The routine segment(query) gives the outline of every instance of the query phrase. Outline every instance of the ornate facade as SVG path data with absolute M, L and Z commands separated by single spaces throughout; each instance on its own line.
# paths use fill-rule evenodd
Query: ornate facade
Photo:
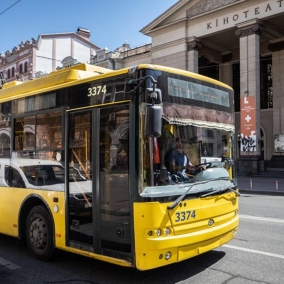
M 150 63 L 175 67 L 203 74 L 219 80 L 234 88 L 236 113 L 235 118 L 237 136 L 236 140 L 239 172 L 254 174 L 258 172 L 268 171 L 284 166 L 284 88 L 283 84 L 284 52 L 284 0 L 180 0 L 157 18 L 142 29 L 142 33 L 151 37 L 152 41 L 151 47 L 147 53 L 141 53 L 121 58 L 122 66 L 127 67 L 141 63 Z M 253 121 L 254 128 L 249 135 L 245 133 L 245 128 Z M 247 116 L 243 116 L 247 103 L 253 111 Z
M 67 56 L 71 56 L 81 62 L 90 62 L 90 57 L 96 53 L 100 48 L 96 45 L 90 42 L 90 31 L 79 27 L 76 33 L 46 34 L 39 35 L 37 40 L 33 39 L 22 42 L 11 50 L 0 54 L 0 77 L 7 82 L 13 81 L 20 78 L 25 81 L 47 74 L 54 70 L 61 65 L 61 61 Z

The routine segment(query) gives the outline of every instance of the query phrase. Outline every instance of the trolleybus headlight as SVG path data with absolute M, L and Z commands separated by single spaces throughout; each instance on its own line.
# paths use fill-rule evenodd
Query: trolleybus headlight
M 150 236 L 152 236 L 153 232 L 151 231 L 149 231 L 148 234 Z
M 156 232 L 156 234 L 158 237 L 161 236 L 162 231 L 160 230 L 162 229 L 158 229 Z
M 167 252 L 165 255 L 165 259 L 168 260 L 171 258 L 171 252 Z
M 169 228 L 166 228 L 165 231 L 165 235 L 169 235 L 171 231 Z
M 238 214 L 238 210 L 235 211 L 235 216 L 239 215 Z

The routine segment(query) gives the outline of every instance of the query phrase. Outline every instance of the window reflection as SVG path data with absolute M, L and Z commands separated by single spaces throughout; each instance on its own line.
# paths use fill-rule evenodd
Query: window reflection
M 35 120 L 36 122 L 35 116 L 30 116 L 32 117 L 19 118 L 15 119 L 15 144 L 14 149 L 17 150 L 34 150 L 35 148 Z
M 0 106 L 0 158 L 6 158 L 10 157 L 11 135 L 11 103 L 9 102 L 5 102 L 7 103 L 2 103 Z
M 33 150 L 56 149 L 62 149 L 62 112 L 53 112 L 51 113 L 38 115 L 15 119 L 14 142 L 14 148 L 17 152 L 17 150 Z
M 37 141 L 37 149 L 51 149 L 49 148 L 56 149 L 54 148 L 60 149 L 62 146 L 61 132 L 62 126 L 62 113 L 60 112 L 52 112 L 54 113 L 49 113 L 45 114 L 37 115 L 37 125 L 36 130 L 37 138 L 36 143 Z
M 108 249 L 118 251 L 127 252 L 131 251 L 130 227 L 129 226 L 130 222 L 129 183 L 129 110 L 127 105 L 126 107 L 108 108 L 101 110 L 100 117 L 100 181 L 101 221 L 101 245 L 103 249 Z M 119 234 L 117 228 L 119 228 Z

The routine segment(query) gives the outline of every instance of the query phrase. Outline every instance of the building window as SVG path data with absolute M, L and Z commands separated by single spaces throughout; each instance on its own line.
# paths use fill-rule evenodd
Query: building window
M 264 57 L 261 57 L 260 60 L 260 108 L 263 109 L 269 109 L 273 108 L 273 88 L 272 81 L 273 77 L 272 70 L 272 56 L 268 56 Z
M 28 62 L 25 62 L 24 67 L 24 72 L 26 73 L 28 70 Z
M 11 77 L 10 74 L 10 69 L 8 69 L 8 71 L 7 75 L 8 79 Z
M 20 64 L 19 69 L 19 73 L 22 74 L 23 72 L 23 66 L 24 65 Z
M 205 76 L 209 77 L 213 79 L 219 80 L 219 64 L 217 63 L 211 63 L 208 59 L 204 57 L 200 57 L 199 60 L 198 73 Z
M 240 63 L 234 63 L 233 65 L 232 63 L 233 73 L 233 85 L 234 95 L 235 111 L 238 112 L 240 111 Z
M 13 66 L 12 71 L 12 78 L 15 77 L 15 68 Z

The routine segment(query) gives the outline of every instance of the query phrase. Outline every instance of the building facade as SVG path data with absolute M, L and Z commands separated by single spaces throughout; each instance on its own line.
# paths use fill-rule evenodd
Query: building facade
M 242 173 L 253 174 L 272 168 L 279 168 L 284 166 L 284 90 L 283 86 L 284 66 L 284 0 L 180 0 L 161 15 L 142 29 L 142 33 L 152 38 L 152 44 L 138 53 L 133 49 L 123 52 L 118 59 L 122 67 L 126 67 L 141 63 L 149 63 L 169 66 L 199 73 L 221 81 L 233 87 L 235 91 L 236 127 L 236 136 L 238 163 L 238 171 Z
M 64 58 L 70 56 L 79 62 L 84 63 L 90 63 L 90 59 L 100 48 L 96 45 L 90 42 L 90 31 L 79 27 L 76 33 L 43 34 L 38 36 L 37 40 L 33 39 L 22 42 L 11 50 L 0 54 L 0 76 L 7 82 L 13 81 L 18 78 L 24 81 L 32 79 L 54 71 L 57 67 L 62 65 L 61 62 Z

